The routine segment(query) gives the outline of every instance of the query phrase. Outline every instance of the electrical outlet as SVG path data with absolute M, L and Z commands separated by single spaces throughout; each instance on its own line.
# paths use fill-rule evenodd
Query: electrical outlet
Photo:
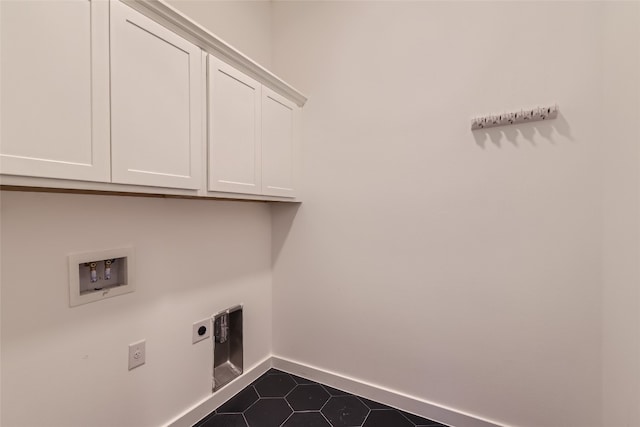
M 209 317 L 208 319 L 202 320 L 193 324 L 192 333 L 192 343 L 194 344 L 210 337 L 211 333 L 211 320 Z
M 145 347 L 146 341 L 142 340 L 135 343 L 130 344 L 129 348 L 128 369 L 131 370 L 145 363 L 146 359 L 146 351 Z

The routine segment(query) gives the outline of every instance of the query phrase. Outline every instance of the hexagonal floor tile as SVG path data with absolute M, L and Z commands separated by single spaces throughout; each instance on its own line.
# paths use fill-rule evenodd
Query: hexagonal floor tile
M 283 427 L 332 427 L 319 412 L 303 412 L 301 413 L 294 413 L 283 425 Z
M 218 408 L 217 413 L 239 413 L 243 412 L 259 399 L 259 397 L 253 387 L 247 387 L 241 391 L 233 397 L 228 401 Z
M 260 397 L 283 397 L 289 393 L 296 385 L 292 378 L 287 374 L 274 374 L 270 375 L 267 375 L 255 383 L 255 387 Z
M 200 427 L 247 427 L 244 417 L 240 414 L 215 414 L 214 416 L 207 419 Z
M 329 395 L 322 386 L 314 384 L 307 384 L 303 385 L 299 385 L 291 392 L 287 395 L 286 399 L 294 410 L 295 411 L 320 410 L 330 397 Z
M 281 398 L 268 398 L 266 399 L 260 399 L 245 412 L 244 414 L 248 423 L 252 427 L 279 427 L 291 414 L 293 412 L 285 400 Z
M 355 396 L 333 396 L 322 409 L 323 414 L 331 423 L 335 427 L 348 427 L 361 426 L 370 410 Z
M 196 423 L 193 427 L 447 427 L 442 424 L 336 389 L 274 369 L 271 369 L 217 409 Z
M 414 427 L 413 423 L 411 422 L 396 410 L 372 410 L 363 425 L 363 427 Z

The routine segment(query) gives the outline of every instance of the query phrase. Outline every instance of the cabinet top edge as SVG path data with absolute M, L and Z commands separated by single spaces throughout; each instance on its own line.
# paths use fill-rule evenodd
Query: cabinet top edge
M 255 78 L 262 83 L 292 100 L 301 108 L 306 103 L 307 97 L 298 90 L 241 52 L 237 49 L 196 22 L 191 18 L 176 9 L 162 0 L 121 0 L 121 1 L 142 13 L 163 23 L 204 50 Z

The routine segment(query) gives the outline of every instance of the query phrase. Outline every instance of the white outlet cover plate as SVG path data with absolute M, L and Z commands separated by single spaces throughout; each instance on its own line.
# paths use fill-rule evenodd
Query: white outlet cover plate
M 142 340 L 135 343 L 130 344 L 129 346 L 128 369 L 131 370 L 145 363 L 146 359 L 146 340 Z
M 194 344 L 210 337 L 211 335 L 211 331 L 212 327 L 210 318 L 208 318 L 195 323 L 194 322 L 192 329 L 192 343 Z M 202 326 L 206 327 L 206 332 L 202 335 L 198 335 L 198 331 Z

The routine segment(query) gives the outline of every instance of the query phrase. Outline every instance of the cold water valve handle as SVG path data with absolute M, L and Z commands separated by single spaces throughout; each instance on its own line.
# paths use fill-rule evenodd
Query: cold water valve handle
M 107 280 L 111 279 L 111 266 L 113 262 L 114 261 L 110 259 L 104 261 L 105 265 L 104 272 L 104 279 Z

